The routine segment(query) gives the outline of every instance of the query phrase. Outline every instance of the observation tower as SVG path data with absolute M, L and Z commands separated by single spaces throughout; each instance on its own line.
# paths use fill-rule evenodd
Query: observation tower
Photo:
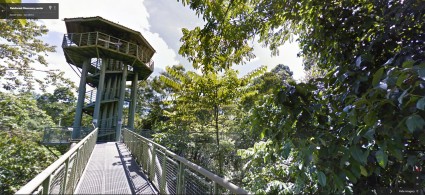
M 67 61 L 73 69 L 80 73 L 80 79 L 76 112 L 73 126 L 72 139 L 80 139 L 83 135 L 84 129 L 81 125 L 82 116 L 83 112 L 92 116 L 94 125 L 99 128 L 98 141 L 120 141 L 121 129 L 123 125 L 123 114 L 124 108 L 128 109 L 128 118 L 127 127 L 134 130 L 134 117 L 136 109 L 138 81 L 147 79 L 154 69 L 154 64 L 151 59 L 155 52 L 153 48 L 146 40 L 141 33 L 121 25 L 99 17 L 89 17 L 87 18 L 68 18 L 64 19 L 68 33 L 64 35 L 62 46 Z M 131 82 L 130 89 L 127 89 L 127 82 Z M 93 89 L 87 90 L 86 85 L 90 86 Z M 124 103 L 129 101 L 129 105 Z

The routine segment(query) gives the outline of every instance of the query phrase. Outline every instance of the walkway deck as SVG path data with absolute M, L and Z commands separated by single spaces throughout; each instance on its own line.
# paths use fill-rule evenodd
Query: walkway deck
M 109 143 L 99 143 L 95 146 L 85 171 L 84 172 L 76 189 L 75 194 L 158 194 L 152 186 L 145 175 L 141 171 L 139 167 L 136 163 L 123 143 L 107 142 Z

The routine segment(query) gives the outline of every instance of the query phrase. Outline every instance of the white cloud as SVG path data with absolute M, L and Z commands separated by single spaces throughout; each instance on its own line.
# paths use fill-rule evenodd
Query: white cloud
M 293 76 L 296 80 L 300 80 L 305 76 L 305 72 L 303 70 L 302 62 L 302 58 L 296 57 L 300 50 L 296 42 L 290 43 L 286 43 L 278 48 L 279 52 L 279 56 L 271 56 L 271 51 L 267 47 L 263 47 L 255 41 L 253 45 L 254 51 L 253 51 L 256 57 L 250 61 L 246 64 L 242 66 L 241 65 L 235 66 L 235 69 L 239 70 L 240 74 L 244 75 L 248 73 L 261 66 L 266 65 L 269 70 L 273 69 L 276 65 L 281 64 L 287 65 L 291 70 L 294 74 Z
M 99 16 L 111 21 L 141 32 L 146 39 L 153 47 L 157 51 L 153 58 L 155 62 L 155 67 L 164 69 L 168 65 L 178 64 L 177 55 L 176 51 L 174 49 L 170 48 L 161 35 L 166 35 L 170 32 L 152 32 L 148 19 L 150 16 L 143 0 L 129 0 L 118 2 L 115 0 L 63 0 L 59 1 L 55 0 L 51 0 L 27 1 L 23 0 L 22 3 L 32 3 L 36 2 L 45 3 L 59 3 L 59 20 L 39 20 L 39 22 L 47 26 L 49 30 L 48 35 L 42 38 L 49 44 L 57 46 L 57 52 L 49 55 L 47 59 L 48 63 L 52 65 L 51 68 L 55 69 L 59 68 L 65 72 L 65 76 L 73 81 L 78 85 L 79 81 L 79 78 L 67 63 L 61 46 L 63 36 L 66 32 L 66 28 L 63 19 L 66 18 Z
M 78 84 L 79 78 L 67 64 L 61 47 L 62 37 L 66 32 L 66 28 L 63 19 L 66 18 L 99 16 L 141 32 L 142 34 L 154 48 L 157 51 L 153 58 L 155 62 L 156 70 L 163 69 L 167 66 L 181 63 L 188 69 L 193 69 L 190 63 L 184 58 L 178 54 L 178 50 L 181 45 L 180 39 L 182 35 L 181 30 L 183 28 L 192 29 L 197 26 L 202 26 L 205 22 L 196 16 L 195 12 L 184 6 L 180 2 L 165 0 L 129 0 L 118 2 L 114 0 L 63 0 L 59 1 L 55 0 L 39 0 L 39 2 L 48 3 L 59 3 L 59 16 L 60 20 L 39 20 L 48 27 L 50 31 L 48 35 L 44 38 L 49 44 L 57 45 L 57 53 L 53 54 L 48 57 L 48 62 L 57 66 L 66 72 L 66 76 L 70 78 Z M 294 78 L 299 79 L 305 75 L 302 69 L 302 59 L 295 56 L 300 51 L 296 43 L 286 44 L 278 48 L 281 55 L 272 57 L 268 49 L 255 42 L 254 45 L 254 52 L 257 57 L 246 64 L 234 66 L 234 68 L 239 70 L 242 75 L 262 65 L 267 65 L 269 70 L 278 64 L 284 64 L 289 66 L 294 73 Z M 36 1 L 27 1 L 23 0 L 24 4 Z
M 149 41 L 153 48 L 155 48 L 156 52 L 156 53 L 153 57 L 154 62 L 155 64 L 155 68 L 158 68 L 165 69 L 166 66 L 171 66 L 179 63 L 179 62 L 176 58 L 176 53 L 172 49 L 168 47 L 167 43 L 160 37 L 158 33 L 153 33 L 148 31 L 144 31 L 146 32 L 143 32 L 144 37 Z
M 63 0 L 59 1 L 55 0 L 41 0 L 38 2 L 45 3 L 59 3 L 59 20 L 42 20 L 49 27 L 50 31 L 67 32 L 63 21 L 64 18 L 83 17 L 87 17 L 100 16 L 113 22 L 115 22 L 133 29 L 139 31 L 143 29 L 149 29 L 149 24 L 148 19 L 149 15 L 144 5 L 143 4 L 143 0 L 127 0 L 124 2 L 118 2 L 115 0 Z

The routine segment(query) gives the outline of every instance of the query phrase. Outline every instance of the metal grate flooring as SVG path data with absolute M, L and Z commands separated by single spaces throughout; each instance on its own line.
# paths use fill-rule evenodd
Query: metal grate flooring
M 123 143 L 108 142 L 106 143 L 98 143 L 95 147 L 85 170 L 75 191 L 75 194 L 157 194 L 156 190 L 155 190 L 140 169 Z

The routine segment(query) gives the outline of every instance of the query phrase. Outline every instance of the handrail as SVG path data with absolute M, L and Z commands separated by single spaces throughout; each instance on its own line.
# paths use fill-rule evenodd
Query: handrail
M 96 31 L 95 32 L 77 33 L 71 33 L 65 34 L 63 39 L 62 46 L 63 48 L 68 47 L 74 46 L 78 47 L 85 46 L 95 46 L 102 47 L 108 49 L 117 51 L 135 57 L 141 61 L 152 70 L 154 69 L 153 61 L 146 54 L 144 47 L 128 41 L 100 32 Z
M 227 193 L 223 191 L 219 192 L 217 188 L 222 188 L 236 194 L 248 194 L 249 192 L 218 176 L 205 169 L 170 151 L 164 147 L 138 134 L 127 129 L 123 129 L 123 134 L 124 142 L 127 146 L 132 154 L 139 162 L 140 166 L 146 171 L 149 178 L 160 191 L 160 193 L 168 194 L 203 193 L 211 193 L 215 194 L 220 193 Z M 171 166 L 178 170 L 176 171 L 172 170 Z
M 96 143 L 97 137 L 98 129 L 96 129 L 88 135 L 52 164 L 40 173 L 33 179 L 19 190 L 16 194 L 63 194 L 69 194 L 73 193 L 76 186 L 85 168 L 87 163 Z
M 53 144 L 69 144 L 72 136 L 71 136 L 73 129 L 72 127 L 45 127 L 44 130 L 43 141 L 42 139 L 43 144 L 48 144 L 46 145 Z M 93 129 L 85 127 L 79 127 L 81 130 L 81 137 L 83 138 L 87 135 L 92 132 Z

